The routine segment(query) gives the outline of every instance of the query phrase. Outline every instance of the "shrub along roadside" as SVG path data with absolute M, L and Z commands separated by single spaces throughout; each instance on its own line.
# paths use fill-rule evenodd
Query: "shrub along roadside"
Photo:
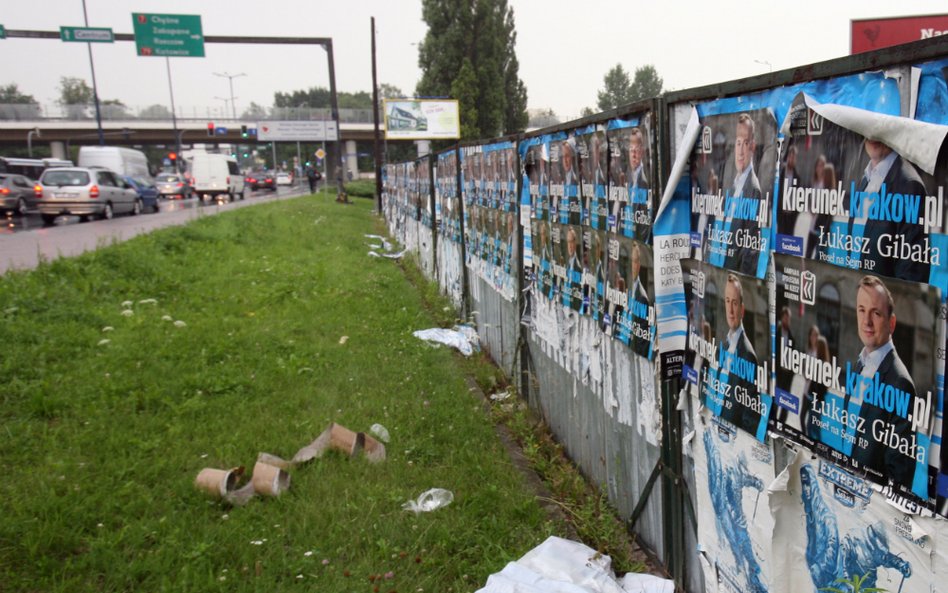
M 548 519 L 509 460 L 477 398 L 464 383 L 468 366 L 446 349 L 431 348 L 410 335 L 437 323 L 401 269 L 390 260 L 367 257 L 364 234 L 379 231 L 368 201 L 340 207 L 324 194 L 244 209 L 158 232 L 72 259 L 45 264 L 33 273 L 11 273 L 0 279 L 0 343 L 7 345 L 0 366 L 0 418 L 5 434 L 0 459 L 7 478 L 0 487 L 6 510 L 0 526 L 0 579 L 10 591 L 173 590 L 279 590 L 294 585 L 326 591 L 371 590 L 369 578 L 383 574 L 383 590 L 469 591 L 552 533 L 566 534 L 566 527 Z M 387 460 L 379 466 L 333 454 L 293 471 L 293 485 L 286 495 L 232 510 L 197 493 L 191 482 L 201 467 L 251 466 L 260 450 L 288 457 L 334 421 L 359 431 L 381 422 L 392 434 Z M 452 506 L 414 517 L 400 505 L 431 487 L 445 487 L 456 495 Z

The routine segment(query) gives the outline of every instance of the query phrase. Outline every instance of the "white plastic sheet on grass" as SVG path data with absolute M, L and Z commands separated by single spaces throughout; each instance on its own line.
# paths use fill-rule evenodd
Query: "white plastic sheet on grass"
M 413 335 L 418 338 L 426 341 L 438 343 L 454 347 L 466 356 L 470 356 L 478 347 L 478 336 L 476 330 L 472 327 L 466 326 L 457 326 L 452 329 L 436 328 L 414 331 Z
M 674 593 L 673 581 L 647 574 L 629 573 L 620 579 L 616 578 L 611 568 L 611 558 L 579 542 L 552 536 L 517 561 L 508 563 L 501 572 L 490 575 L 486 585 L 476 593 Z
M 453 492 L 440 488 L 433 488 L 424 492 L 416 499 L 405 502 L 402 506 L 404 510 L 413 512 L 417 514 L 424 512 L 430 512 L 449 505 L 453 500 Z

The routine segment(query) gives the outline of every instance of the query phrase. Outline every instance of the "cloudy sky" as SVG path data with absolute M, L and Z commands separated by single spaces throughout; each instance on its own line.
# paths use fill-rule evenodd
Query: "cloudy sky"
M 630 72 L 641 65 L 654 64 L 668 89 L 680 89 L 744 77 L 847 55 L 850 42 L 850 19 L 947 13 L 945 0 L 797 0 L 793 2 L 758 2 L 669 0 L 662 2 L 587 0 L 507 0 L 514 9 L 518 36 L 517 52 L 531 108 L 551 108 L 564 119 L 576 117 L 584 106 L 594 107 L 604 74 L 619 62 Z M 379 80 L 411 93 L 418 79 L 417 48 L 427 29 L 421 17 L 421 0 L 257 0 L 85 0 L 90 26 L 111 27 L 116 33 L 132 33 L 131 12 L 201 15 L 205 35 L 290 36 L 332 37 L 334 45 L 337 88 L 342 91 L 371 90 L 370 17 L 376 17 Z M 216 74 L 246 74 L 232 79 L 238 113 L 251 102 L 271 106 L 274 93 L 329 85 L 325 53 L 320 47 L 207 44 L 205 58 L 173 58 L 170 63 L 176 105 L 200 117 L 210 109 L 222 109 L 231 95 L 227 78 Z M 0 84 L 15 83 L 42 103 L 54 103 L 61 75 L 91 79 L 88 53 L 82 44 L 8 38 L 0 41 Z M 133 42 L 93 45 L 100 99 L 118 99 L 134 107 L 170 103 L 165 59 L 137 57 Z M 60 26 L 83 26 L 83 0 L 6 1 L 0 15 L 0 23 L 7 28 L 58 31 Z

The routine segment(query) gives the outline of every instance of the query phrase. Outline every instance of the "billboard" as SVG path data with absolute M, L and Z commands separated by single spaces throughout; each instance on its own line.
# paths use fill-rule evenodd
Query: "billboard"
M 405 99 L 383 99 L 384 125 L 387 140 L 459 139 L 460 135 L 459 106 L 457 100 L 432 100 L 409 98 Z
M 286 121 L 261 121 L 256 124 L 257 134 L 257 139 L 261 141 L 338 141 L 338 127 L 336 121 L 319 121 L 290 120 Z
M 851 54 L 855 54 L 948 34 L 948 14 L 942 14 L 875 19 L 860 19 L 851 21 Z

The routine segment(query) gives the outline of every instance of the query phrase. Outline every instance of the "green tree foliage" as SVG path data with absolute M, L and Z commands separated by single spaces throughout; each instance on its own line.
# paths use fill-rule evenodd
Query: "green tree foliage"
M 142 119 L 153 119 L 157 120 L 166 119 L 171 119 L 171 112 L 169 108 L 161 104 L 153 104 L 141 110 L 139 117 Z
M 131 119 L 131 114 L 127 107 L 122 101 L 115 99 L 111 99 L 109 100 L 105 100 L 100 103 L 100 111 L 103 119 L 117 120 L 118 119 Z
M 241 120 L 252 119 L 264 119 L 268 117 L 268 112 L 266 108 L 252 101 L 249 106 L 245 109 L 241 115 Z
M 661 94 L 663 90 L 663 80 L 658 74 L 657 70 L 651 65 L 647 65 L 636 69 L 632 85 L 632 102 L 644 99 L 655 97 Z
M 622 105 L 632 102 L 631 98 L 631 82 L 628 74 L 621 64 L 616 64 L 613 68 L 608 71 L 604 77 L 604 87 L 597 94 L 597 106 L 601 112 Z
M 72 77 L 61 77 L 59 89 L 60 91 L 60 97 L 58 101 L 59 105 L 90 105 L 93 101 L 93 90 L 83 79 Z
M 523 130 L 527 122 L 526 106 L 527 96 L 525 87 L 519 77 L 519 66 L 515 52 L 516 35 L 512 8 L 508 7 L 506 0 L 423 0 L 423 17 L 429 29 L 419 48 L 419 65 L 423 74 L 416 88 L 417 96 L 450 96 L 460 101 L 462 138 L 484 138 Z
M 313 87 L 307 90 L 298 90 L 287 93 L 276 92 L 274 96 L 274 107 L 281 108 L 295 108 L 299 107 L 316 108 L 331 108 L 331 95 L 329 89 L 321 87 Z M 339 109 L 371 109 L 372 103 L 372 94 L 365 91 L 359 91 L 354 93 L 337 91 L 337 100 Z
M 0 104 L 37 104 L 37 102 L 33 96 L 21 92 L 16 83 L 12 83 L 5 86 L 0 86 Z
M 621 64 L 617 64 L 604 75 L 604 86 L 597 94 L 597 107 L 603 111 L 656 96 L 662 93 L 663 81 L 652 64 L 636 68 L 632 80 Z

